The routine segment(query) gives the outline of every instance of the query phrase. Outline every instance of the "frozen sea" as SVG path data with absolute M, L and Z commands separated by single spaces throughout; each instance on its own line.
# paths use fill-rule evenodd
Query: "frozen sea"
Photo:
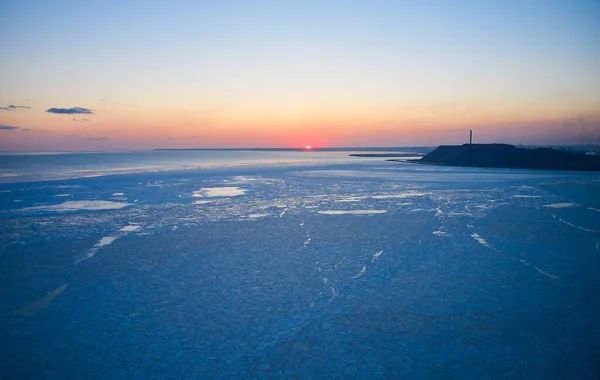
M 599 379 L 600 371 L 600 173 L 441 167 L 348 157 L 347 152 L 157 151 L 109 154 L 1 155 L 0 160 L 0 379 L 197 379 L 220 378 L 500 379 Z

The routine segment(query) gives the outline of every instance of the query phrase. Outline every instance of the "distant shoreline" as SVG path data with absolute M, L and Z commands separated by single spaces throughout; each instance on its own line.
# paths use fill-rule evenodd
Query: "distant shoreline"
M 378 152 L 402 152 L 400 154 L 411 152 L 423 154 L 433 151 L 436 147 L 417 146 L 413 147 L 314 147 L 310 149 L 300 148 L 161 148 L 151 149 L 154 151 L 294 151 L 309 152 L 313 151 L 320 152 L 336 152 L 355 151 Z
M 418 153 L 414 152 L 416 153 L 371 153 L 359 154 L 361 153 L 353 154 L 349 154 L 349 156 L 354 157 L 379 157 L 383 158 L 396 157 L 414 157 L 418 156 L 421 157 L 425 155 L 422 153 Z

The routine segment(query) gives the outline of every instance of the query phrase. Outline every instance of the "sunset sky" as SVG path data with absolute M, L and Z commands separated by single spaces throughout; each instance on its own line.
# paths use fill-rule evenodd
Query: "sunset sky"
M 600 144 L 600 1 L 557 0 L 449 1 L 163 1 L 4 1 L 0 15 L 0 150 L 52 151 L 63 150 L 115 150 L 156 148 L 271 147 L 415 146 L 464 143 L 468 138 L 468 129 L 473 129 L 475 141 L 523 144 Z

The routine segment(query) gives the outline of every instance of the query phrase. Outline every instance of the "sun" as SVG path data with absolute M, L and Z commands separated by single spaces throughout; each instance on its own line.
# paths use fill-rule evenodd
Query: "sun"
M 311 145 L 308 145 L 304 148 L 307 150 L 311 150 L 312 149 Z

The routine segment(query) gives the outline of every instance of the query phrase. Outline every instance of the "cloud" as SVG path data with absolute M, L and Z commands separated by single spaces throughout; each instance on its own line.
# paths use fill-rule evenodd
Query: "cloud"
M 45 111 L 49 113 L 60 114 L 93 114 L 93 110 L 81 107 L 73 107 L 71 108 L 51 108 Z
M 31 109 L 32 107 L 24 105 L 17 105 L 11 104 L 7 106 L 2 106 L 1 105 L 0 110 L 7 110 L 24 109 Z
M 17 130 L 21 128 L 13 126 L 5 125 L 0 125 L 0 131 L 8 131 Z
M 104 137 L 91 137 L 93 138 L 88 138 L 85 140 L 90 141 L 105 141 L 109 140 L 108 138 Z
M 201 137 L 197 136 L 188 136 L 186 137 L 176 137 L 166 138 L 166 140 L 177 140 L 194 139 L 198 139 Z
M 73 118 L 73 121 L 80 122 L 78 121 L 90 122 L 93 120 L 85 118 L 79 119 Z

